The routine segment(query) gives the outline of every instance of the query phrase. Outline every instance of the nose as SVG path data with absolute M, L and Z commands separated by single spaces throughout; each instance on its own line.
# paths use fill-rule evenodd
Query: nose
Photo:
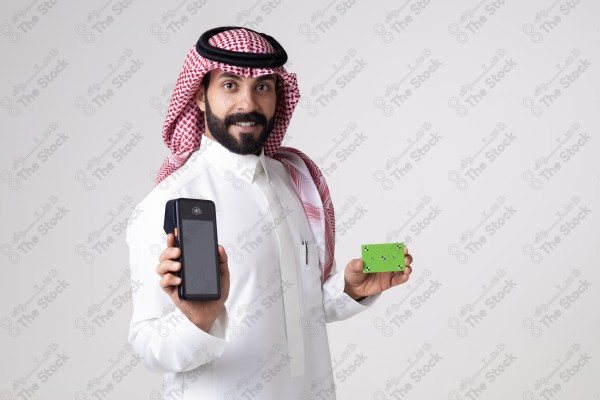
M 254 91 L 250 88 L 246 87 L 241 89 L 236 103 L 236 111 L 239 112 L 246 112 L 244 113 L 250 112 L 257 111 L 258 103 L 256 100 Z

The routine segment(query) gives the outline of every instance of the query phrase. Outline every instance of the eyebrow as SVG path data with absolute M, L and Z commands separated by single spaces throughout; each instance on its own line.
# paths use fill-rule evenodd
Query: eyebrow
M 237 75 L 226 72 L 224 72 L 218 76 L 219 79 L 224 78 L 230 78 L 236 80 L 241 80 L 241 77 Z M 275 74 L 271 74 L 267 75 L 263 75 L 256 78 L 257 81 L 264 81 L 271 80 L 275 81 Z

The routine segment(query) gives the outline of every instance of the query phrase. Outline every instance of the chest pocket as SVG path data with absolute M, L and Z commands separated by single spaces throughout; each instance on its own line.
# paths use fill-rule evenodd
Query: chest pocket
M 322 293 L 321 272 L 319 264 L 318 248 L 316 242 L 308 242 L 307 246 L 303 244 L 299 246 L 299 278 L 298 276 L 299 283 L 302 287 L 301 303 L 303 308 L 304 314 L 308 316 L 314 316 L 315 313 L 322 310 Z

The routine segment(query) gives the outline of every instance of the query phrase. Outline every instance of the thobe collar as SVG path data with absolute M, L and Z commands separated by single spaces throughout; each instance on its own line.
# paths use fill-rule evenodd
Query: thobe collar
M 249 183 L 253 183 L 259 175 L 264 174 L 268 182 L 269 179 L 266 164 L 266 157 L 264 153 L 264 148 L 262 147 L 258 156 L 254 154 L 241 155 L 230 151 L 218 142 L 206 137 L 202 141 L 199 151 L 200 157 L 204 157 L 211 163 L 215 163 L 227 169 L 232 171 L 240 178 Z

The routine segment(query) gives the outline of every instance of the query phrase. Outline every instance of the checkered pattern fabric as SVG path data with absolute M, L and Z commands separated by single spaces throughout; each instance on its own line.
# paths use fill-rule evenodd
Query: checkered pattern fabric
M 277 73 L 282 82 L 284 97 L 283 101 L 278 102 L 274 127 L 264 146 L 265 155 L 277 159 L 283 163 L 294 180 L 298 194 L 316 238 L 323 232 L 325 237 L 324 252 L 319 256 L 323 281 L 328 278 L 333 265 L 335 237 L 335 218 L 333 205 L 325 179 L 318 167 L 308 156 L 296 149 L 280 146 L 300 96 L 295 74 L 287 72 L 283 66 L 275 68 L 246 68 L 220 63 L 201 57 L 194 46 L 188 53 L 175 86 L 162 132 L 163 140 L 172 153 L 163 163 L 159 170 L 156 180 L 156 185 L 183 165 L 191 155 L 199 148 L 205 128 L 203 112 L 196 105 L 194 95 L 199 87 L 204 76 L 213 69 L 220 69 L 243 77 L 252 78 L 263 75 Z M 248 53 L 273 53 L 274 49 L 268 41 L 257 33 L 243 29 L 232 29 L 216 34 L 208 40 L 211 45 L 223 49 Z M 310 173 L 314 186 L 306 184 L 299 176 L 298 171 L 289 160 L 289 154 L 294 154 L 303 160 Z M 318 190 L 318 197 L 311 193 Z

